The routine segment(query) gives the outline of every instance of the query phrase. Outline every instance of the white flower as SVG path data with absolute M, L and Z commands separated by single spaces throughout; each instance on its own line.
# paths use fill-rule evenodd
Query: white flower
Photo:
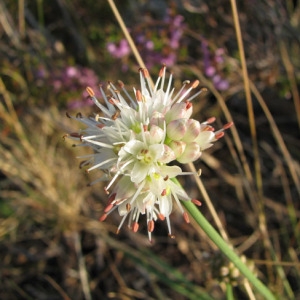
M 231 123 L 226 124 L 221 130 L 214 132 L 214 128 L 210 125 L 215 119 L 211 118 L 202 123 L 190 118 L 192 113 L 192 105 L 190 101 L 200 94 L 204 89 L 201 89 L 188 99 L 191 90 L 196 88 L 199 84 L 197 80 L 192 83 L 185 81 L 179 92 L 174 96 L 174 89 L 171 89 L 172 76 L 171 74 L 166 85 L 166 68 L 163 67 L 154 86 L 152 86 L 148 71 L 140 68 L 140 89 L 134 89 L 134 97 L 131 97 L 125 88 L 123 83 L 119 82 L 121 92 L 110 82 L 108 86 L 110 97 L 106 96 L 102 87 L 100 89 L 105 105 L 99 102 L 91 88 L 87 88 L 88 94 L 104 115 L 85 118 L 80 114 L 75 117 L 88 127 L 78 133 L 69 134 L 69 137 L 81 141 L 81 145 L 91 147 L 95 153 L 81 157 L 87 160 L 81 165 L 91 165 L 87 170 L 101 169 L 105 174 L 93 183 L 103 180 L 110 181 L 104 190 L 109 194 L 108 203 L 100 220 L 104 221 L 109 214 L 116 209 L 122 218 L 118 230 L 118 232 L 127 218 L 129 226 L 135 233 L 138 229 L 140 215 L 146 215 L 149 240 L 154 229 L 154 222 L 158 219 L 162 220 L 166 219 L 169 233 L 172 237 L 169 217 L 172 211 L 173 201 L 175 201 L 180 209 L 186 222 L 189 222 L 188 216 L 181 206 L 180 201 L 192 201 L 200 206 L 200 201 L 191 199 L 181 187 L 175 183 L 176 176 L 190 174 L 182 172 L 180 167 L 167 165 L 173 161 L 188 163 L 197 160 L 201 155 L 202 151 L 212 146 L 213 142 L 223 136 L 224 130 L 230 127 Z

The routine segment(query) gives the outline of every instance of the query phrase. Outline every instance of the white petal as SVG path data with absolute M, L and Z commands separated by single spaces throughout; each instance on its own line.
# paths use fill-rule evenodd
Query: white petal
M 154 161 L 156 161 L 163 156 L 164 152 L 165 148 L 164 150 L 164 145 L 162 144 L 153 144 L 155 145 L 150 145 L 149 147 L 149 151 L 151 156 Z
M 152 125 L 150 129 L 150 139 L 149 143 L 154 144 L 159 144 L 161 142 L 165 135 L 164 130 L 159 127 L 155 125 Z
M 148 164 L 147 164 L 140 162 L 136 162 L 131 172 L 131 178 L 132 182 L 139 183 L 143 181 L 148 174 L 150 169 Z
M 202 131 L 200 133 L 195 141 L 196 142 L 198 143 L 201 149 L 202 150 L 206 148 L 206 144 L 209 144 L 214 138 L 214 133 L 211 131 Z
M 163 198 L 162 196 L 159 202 L 159 207 L 160 213 L 166 217 L 168 217 L 172 211 L 172 200 L 171 196 L 164 196 Z
M 196 142 L 195 142 L 187 144 L 185 150 L 181 156 L 177 158 L 178 162 L 182 163 L 183 164 L 187 163 L 192 162 L 199 158 L 201 154 L 200 147 Z
M 169 178 L 173 178 L 177 176 L 182 173 L 182 171 L 180 167 L 176 166 L 168 166 L 164 165 L 160 167 L 160 173 L 163 178 L 165 178 L 167 175 Z
M 163 156 L 159 158 L 159 162 L 164 163 L 168 163 L 176 159 L 176 156 L 174 152 L 169 146 L 165 145 L 164 146 L 164 151 Z
M 116 193 L 115 200 L 113 200 L 117 202 L 130 197 L 133 196 L 136 191 L 136 188 L 133 182 L 131 181 L 129 176 L 123 176 L 118 182 L 116 186 L 112 192 L 112 194 Z
M 144 147 L 144 143 L 140 141 L 136 140 L 132 140 L 127 143 L 126 143 L 122 149 L 127 152 L 131 154 L 136 155 Z
M 127 206 L 127 205 L 129 202 L 129 200 L 127 200 L 125 201 L 119 205 L 118 206 L 118 211 L 120 216 L 123 216 L 128 213 Z
M 179 199 L 184 201 L 188 201 L 192 199 L 186 194 L 186 193 L 183 188 L 179 186 L 170 180 L 168 180 L 168 184 L 171 190 L 172 194 L 176 194 Z

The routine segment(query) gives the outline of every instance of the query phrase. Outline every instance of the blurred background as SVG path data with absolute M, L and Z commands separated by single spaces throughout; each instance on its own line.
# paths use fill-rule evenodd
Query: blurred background
M 185 223 L 176 208 L 171 216 L 172 227 L 175 239 L 168 238 L 166 223 L 157 223 L 152 244 L 148 241 L 146 223 L 142 221 L 139 232 L 134 234 L 124 226 L 119 234 L 115 234 L 120 218 L 117 213 L 111 214 L 103 224 L 98 221 L 107 200 L 101 183 L 88 188 L 87 184 L 102 175 L 95 171 L 87 175 L 79 166 L 80 161 L 75 156 L 86 154 L 85 149 L 72 147 L 72 142 L 63 138 L 64 134 L 78 131 L 82 125 L 66 117 L 66 113 L 89 115 L 96 111 L 84 90 L 88 85 L 98 92 L 98 85 L 110 81 L 122 80 L 130 91 L 139 85 L 138 65 L 107 1 L 75 0 L 20 0 L 10 1 L 0 0 L 0 240 L 0 299 L 28 299 L 226 299 L 225 285 L 232 284 L 237 299 L 249 299 L 242 283 L 243 279 L 197 226 Z M 163 63 L 174 74 L 174 87 L 180 87 L 181 81 L 198 79 L 210 91 L 193 101 L 195 119 L 202 121 L 214 115 L 217 119 L 217 128 L 228 121 L 228 111 L 235 124 L 236 136 L 228 131 L 225 138 L 219 141 L 196 162 L 196 168 L 202 168 L 202 180 L 225 229 L 238 253 L 246 256 L 255 273 L 280 299 L 295 299 L 300 296 L 300 228 L 299 137 L 300 113 L 299 109 L 300 49 L 300 6 L 298 0 L 245 0 L 237 4 L 251 88 L 257 136 L 251 136 L 238 48 L 230 1 L 226 0 L 200 1 L 187 0 L 159 1 L 126 0 L 115 2 L 154 81 Z M 203 199 L 192 177 L 180 181 L 192 198 Z M 216 226 L 204 201 L 200 211 Z M 253 152 L 253 137 L 258 146 L 259 160 Z

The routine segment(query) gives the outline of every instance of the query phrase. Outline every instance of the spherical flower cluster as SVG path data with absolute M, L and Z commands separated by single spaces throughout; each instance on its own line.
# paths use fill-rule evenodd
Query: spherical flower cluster
M 158 219 L 167 221 L 168 230 L 171 237 L 170 216 L 174 200 L 183 214 L 184 221 L 189 222 L 188 214 L 184 210 L 180 201 L 191 201 L 200 206 L 200 201 L 190 198 L 181 186 L 175 183 L 177 176 L 187 174 L 178 166 L 168 164 L 172 162 L 187 163 L 197 160 L 201 155 L 202 151 L 208 148 L 217 140 L 224 135 L 224 130 L 230 127 L 230 123 L 225 125 L 221 130 L 215 131 L 211 124 L 216 118 L 211 118 L 202 123 L 190 118 L 192 113 L 192 105 L 191 100 L 198 96 L 204 89 L 200 90 L 192 96 L 188 97 L 192 89 L 196 88 L 200 84 L 197 80 L 191 83 L 186 81 L 176 95 L 171 87 L 172 81 L 172 73 L 166 83 L 166 68 L 162 67 L 154 87 L 146 69 L 140 69 L 140 89 L 134 89 L 134 97 L 131 97 L 125 88 L 123 83 L 119 82 L 121 92 L 110 82 L 108 86 L 111 96 L 106 96 L 101 86 L 100 90 L 106 105 L 101 104 L 96 98 L 94 92 L 91 88 L 87 88 L 90 97 L 104 114 L 84 119 L 80 114 L 75 117 L 88 127 L 78 133 L 71 133 L 69 137 L 80 140 L 82 144 L 93 148 L 93 154 L 85 156 L 85 160 L 81 165 L 90 165 L 88 171 L 96 169 L 102 170 L 104 175 L 93 183 L 104 180 L 108 181 L 105 191 L 108 195 L 108 203 L 100 220 L 104 221 L 109 214 L 116 209 L 122 218 L 118 230 L 118 232 L 127 218 L 129 228 L 136 232 L 139 226 L 139 219 L 141 215 L 146 215 L 149 240 L 154 229 L 154 222 Z

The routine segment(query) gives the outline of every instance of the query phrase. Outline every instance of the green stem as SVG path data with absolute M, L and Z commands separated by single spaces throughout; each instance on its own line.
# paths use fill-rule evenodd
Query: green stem
M 265 297 L 265 299 L 271 300 L 275 300 L 276 298 L 266 286 L 255 276 L 241 260 L 235 252 L 231 248 L 221 237 L 192 202 L 186 201 L 182 201 L 182 203 L 190 214 L 207 235 L 217 246 L 223 253 L 239 270 L 253 285 L 261 295 Z
M 226 286 L 226 299 L 229 300 L 234 300 L 233 292 L 233 288 L 231 284 L 232 283 L 227 283 Z

